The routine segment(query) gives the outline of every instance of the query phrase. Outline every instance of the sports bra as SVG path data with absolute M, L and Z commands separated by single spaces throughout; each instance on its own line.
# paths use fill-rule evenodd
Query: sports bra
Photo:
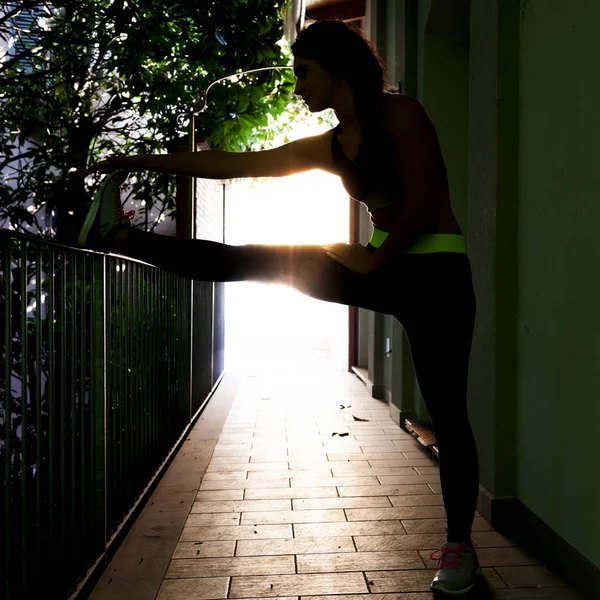
M 339 143 L 338 136 L 340 125 L 334 127 L 331 144 L 331 150 L 334 163 L 338 169 L 344 188 L 352 198 L 364 204 L 370 213 L 389 206 L 402 203 L 401 178 L 400 168 L 396 160 L 395 148 L 386 148 L 383 144 L 375 146 L 374 151 L 365 148 L 365 143 L 361 142 L 357 158 L 354 162 L 346 156 Z M 438 157 L 437 177 L 439 181 L 447 181 L 446 169 L 438 143 L 437 153 Z
M 401 203 L 402 199 L 399 174 L 392 164 L 386 169 L 384 164 L 390 160 L 389 150 L 386 152 L 387 156 L 383 156 L 383 152 L 379 152 L 380 156 L 365 156 L 365 144 L 361 143 L 356 161 L 352 161 L 344 153 L 338 141 L 339 125 L 333 131 L 331 146 L 333 161 L 339 171 L 343 186 L 349 195 L 354 199 L 364 204 L 371 213 L 379 209 Z

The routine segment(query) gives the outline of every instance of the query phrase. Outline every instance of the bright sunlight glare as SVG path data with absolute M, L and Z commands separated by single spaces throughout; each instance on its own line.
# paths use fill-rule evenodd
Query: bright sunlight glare
M 225 292 L 225 369 L 253 373 L 259 372 L 303 369 L 343 370 L 347 368 L 348 346 L 348 307 L 316 300 L 304 295 L 285 285 L 240 282 L 227 284 Z M 337 177 L 319 170 L 286 177 L 261 180 L 238 180 L 227 187 L 225 219 L 226 243 L 235 245 L 246 244 L 321 244 L 349 241 L 349 198 Z M 317 124 L 313 121 L 296 126 L 289 140 L 320 133 L 330 128 L 328 124 Z M 273 146 L 284 144 L 284 140 L 275 140 Z

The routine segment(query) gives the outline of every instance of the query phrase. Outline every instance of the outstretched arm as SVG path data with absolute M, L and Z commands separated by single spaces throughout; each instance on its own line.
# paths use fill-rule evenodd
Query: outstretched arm
M 100 170 L 125 169 L 133 171 L 147 170 L 208 179 L 224 179 L 250 177 L 275 177 L 289 175 L 317 168 L 329 169 L 330 156 L 328 142 L 331 133 L 327 132 L 320 135 L 303 138 L 270 150 L 254 152 L 234 152 L 214 151 L 186 152 L 171 154 L 157 154 L 126 156 L 115 156 L 92 165 L 85 174 Z

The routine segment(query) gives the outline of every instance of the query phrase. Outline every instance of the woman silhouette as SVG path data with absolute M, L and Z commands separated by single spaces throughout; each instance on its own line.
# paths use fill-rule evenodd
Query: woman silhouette
M 159 155 L 115 156 L 91 166 L 87 171 L 112 170 L 94 200 L 79 237 L 80 245 L 131 256 L 190 279 L 225 282 L 246 280 L 284 282 L 315 298 L 393 315 L 401 322 L 407 334 L 418 381 L 431 418 L 437 442 L 442 493 L 447 519 L 447 541 L 439 551 L 439 568 L 430 588 L 451 594 L 468 593 L 481 570 L 470 538 L 478 494 L 479 467 L 477 451 L 467 412 L 467 375 L 476 308 L 470 265 L 461 231 L 452 210 L 445 166 L 434 127 L 422 106 L 413 97 L 389 92 L 381 60 L 372 44 L 358 31 L 340 21 L 320 21 L 301 31 L 292 47 L 297 84 L 294 92 L 302 97 L 312 112 L 333 108 L 339 122 L 338 126 L 320 135 L 304 138 L 267 151 L 240 153 L 209 151 Z M 318 168 L 339 176 L 351 197 L 367 206 L 374 229 L 369 245 L 334 244 L 325 246 L 233 246 L 207 241 L 170 237 L 144 232 L 131 227 L 122 210 L 118 190 L 130 170 L 149 170 L 202 178 L 224 179 L 244 177 L 284 176 Z

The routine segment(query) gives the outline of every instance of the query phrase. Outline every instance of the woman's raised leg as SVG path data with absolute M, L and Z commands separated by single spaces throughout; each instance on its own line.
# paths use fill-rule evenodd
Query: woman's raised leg
M 115 232 L 110 250 L 149 263 L 178 275 L 192 279 L 218 282 L 251 281 L 281 283 L 288 284 L 306 294 L 324 300 L 348 304 L 354 301 L 352 290 L 358 291 L 362 286 L 361 276 L 344 267 L 328 256 L 323 248 L 317 245 L 294 245 L 284 246 L 250 245 L 234 246 L 216 242 L 167 236 L 145 232 L 126 225 Z

